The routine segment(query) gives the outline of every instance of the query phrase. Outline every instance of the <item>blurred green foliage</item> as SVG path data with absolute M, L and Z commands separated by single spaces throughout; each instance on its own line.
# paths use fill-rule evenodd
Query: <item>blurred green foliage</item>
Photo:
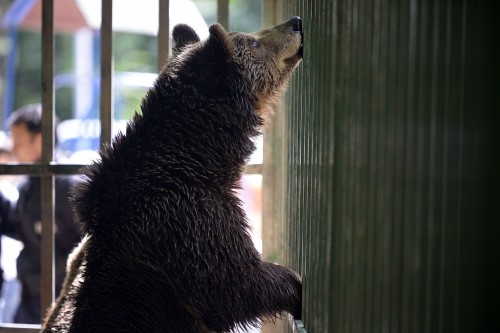
M 116 32 L 114 35 L 114 68 L 115 72 L 134 72 L 157 73 L 157 42 L 155 36 L 150 36 L 130 33 Z M 115 118 L 122 119 L 131 119 L 134 113 L 140 110 L 140 103 L 147 90 L 140 87 L 120 87 L 115 85 L 114 89 L 115 103 Z
M 17 71 L 14 104 L 14 110 L 26 104 L 37 103 L 41 102 L 41 37 L 39 33 L 35 32 L 28 32 L 20 31 L 18 34 L 18 49 L 16 61 L 16 67 Z M 74 67 L 74 51 L 73 38 L 68 35 L 56 35 L 55 39 L 54 62 L 54 71 L 56 74 L 72 72 Z M 73 106 L 73 88 L 65 86 L 55 91 L 55 105 L 56 113 L 61 120 L 71 118 Z
M 260 29 L 261 25 L 261 1 L 255 0 L 229 0 L 229 30 L 234 31 L 252 32 Z M 193 0 L 208 24 L 211 24 L 217 21 L 217 0 Z
M 114 42 L 113 46 L 114 50 L 114 70 L 120 72 L 156 72 L 157 54 L 157 46 L 156 37 L 122 32 L 116 32 L 114 35 Z

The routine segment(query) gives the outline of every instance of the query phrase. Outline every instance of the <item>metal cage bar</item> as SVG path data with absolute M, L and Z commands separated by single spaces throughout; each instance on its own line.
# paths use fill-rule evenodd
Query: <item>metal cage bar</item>
M 158 60 L 157 58 L 158 68 L 159 71 L 162 68 L 168 56 L 170 47 L 169 42 L 169 26 L 170 22 L 169 17 L 169 8 L 170 0 L 159 0 L 159 26 L 157 42 L 158 48 L 157 52 Z
M 16 324 L 1 324 L 0 327 L 0 333 L 39 333 L 40 329 L 40 325 Z
M 42 164 L 50 164 L 54 156 L 54 89 L 53 85 L 54 67 L 54 0 L 43 0 L 42 15 Z M 43 175 L 41 178 L 41 209 L 42 217 L 41 256 L 41 313 L 53 303 L 54 295 L 54 184 L 54 179 L 52 175 Z
M 113 37 L 112 33 L 113 5 L 113 0 L 102 0 L 101 38 L 101 73 L 100 108 L 101 135 L 100 138 L 101 146 L 111 142 L 111 128 L 113 116 Z
M 229 28 L 229 0 L 217 0 L 217 21 L 221 24 L 228 30 Z

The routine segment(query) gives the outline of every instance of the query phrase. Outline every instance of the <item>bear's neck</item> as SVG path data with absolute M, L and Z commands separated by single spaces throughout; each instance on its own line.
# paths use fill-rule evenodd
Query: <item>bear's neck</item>
M 135 117 L 131 124 L 126 137 L 115 144 L 116 155 L 124 155 L 122 159 L 127 159 L 127 152 L 134 151 L 141 155 L 134 157 L 146 170 L 157 170 L 156 181 L 176 179 L 184 183 L 236 188 L 246 162 L 255 148 L 252 138 L 258 135 L 262 121 L 245 101 L 236 95 L 217 99 L 208 99 L 193 92 L 186 92 L 186 88 L 180 89 L 159 89 L 157 85 L 147 95 L 142 104 L 143 114 Z

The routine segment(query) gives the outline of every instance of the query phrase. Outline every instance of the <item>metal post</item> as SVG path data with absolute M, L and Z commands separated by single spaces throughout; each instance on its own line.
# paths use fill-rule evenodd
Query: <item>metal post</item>
M 266 261 L 277 262 L 283 264 L 285 260 L 283 248 L 283 238 L 285 237 L 284 208 L 286 177 L 286 157 L 282 148 L 284 145 L 283 139 L 286 134 L 284 102 L 281 102 L 277 109 L 273 120 L 266 126 L 264 137 L 262 174 L 263 178 L 262 185 L 262 226 L 263 256 Z M 274 26 L 279 22 L 278 16 L 283 13 L 278 10 L 279 5 L 277 0 L 262 0 L 261 4 L 262 24 L 263 28 Z M 293 332 L 286 317 L 281 317 L 270 323 L 263 323 L 262 329 L 262 333 Z
M 42 112 L 42 163 L 46 165 L 50 164 L 53 160 L 54 130 L 54 119 L 53 115 L 54 103 L 53 75 L 54 71 L 54 0 L 43 0 L 42 5 Z M 54 179 L 52 175 L 45 175 L 41 177 L 41 196 L 42 200 L 41 204 L 42 224 L 41 255 L 41 310 L 42 316 L 53 301 L 54 297 L 54 227 Z
M 160 70 L 164 64 L 168 56 L 169 52 L 169 36 L 170 32 L 169 23 L 169 0 L 159 0 L 159 18 L 158 43 L 158 47 L 157 54 L 158 58 L 157 62 L 158 66 L 158 70 Z
M 229 30 L 229 1 L 227 0 L 218 0 L 217 3 L 217 21 L 224 26 L 225 29 Z
M 111 142 L 111 127 L 113 116 L 113 93 L 112 89 L 113 75 L 113 52 L 112 21 L 112 16 L 113 0 L 102 0 L 101 40 L 101 76 L 100 99 L 100 111 L 101 133 L 100 139 L 101 145 Z

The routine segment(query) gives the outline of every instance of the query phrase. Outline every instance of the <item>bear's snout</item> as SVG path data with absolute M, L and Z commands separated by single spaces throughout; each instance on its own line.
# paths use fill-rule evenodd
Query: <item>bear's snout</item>
M 302 36 L 303 32 L 302 21 L 300 17 L 299 16 L 295 16 L 290 20 L 292 25 L 292 28 L 294 32 L 300 32 Z
M 293 32 L 300 33 L 301 37 L 301 44 L 297 54 L 301 57 L 303 56 L 303 38 L 304 40 L 303 33 L 303 28 L 302 19 L 298 16 L 294 16 L 289 22 L 291 23 Z

